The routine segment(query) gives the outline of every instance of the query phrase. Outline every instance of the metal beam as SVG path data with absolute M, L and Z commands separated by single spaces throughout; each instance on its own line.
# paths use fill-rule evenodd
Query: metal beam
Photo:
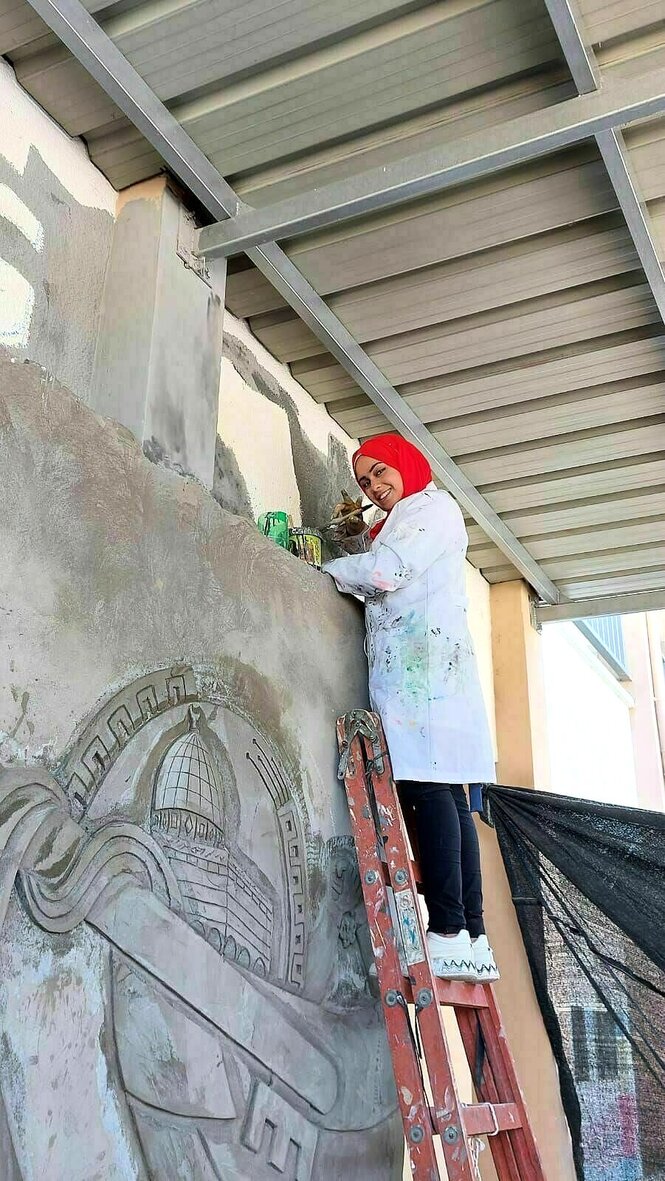
M 648 211 L 642 199 L 630 164 L 629 155 L 620 130 L 614 128 L 596 133 L 596 140 L 620 207 L 622 211 L 661 317 L 665 323 L 665 272 L 659 257 Z M 550 17 L 575 84 L 582 95 L 601 89 L 600 74 L 592 47 L 587 42 L 575 0 L 545 0 Z
M 245 211 L 218 225 L 206 227 L 200 234 L 199 253 L 209 257 L 233 255 L 262 242 L 288 238 L 320 229 L 365 214 L 371 214 L 519 165 L 615 128 L 665 111 L 665 68 L 638 77 L 616 79 L 599 90 L 520 117 L 506 123 L 372 169 L 260 209 Z
M 446 452 L 310 284 L 275 243 L 248 251 L 250 258 L 388 419 L 427 455 L 436 474 L 545 602 L 556 603 L 560 597 L 556 586 Z M 240 199 L 184 130 L 78 0 L 29 0 L 31 6 L 166 160 L 175 174 L 196 194 L 213 217 L 219 218 L 238 209 Z
M 574 82 L 580 94 L 592 93 L 600 87 L 600 75 L 593 50 L 588 46 L 582 28 L 580 15 L 568 0 L 545 0 L 547 10 Z
M 665 589 L 653 591 L 645 591 L 626 594 L 616 594 L 583 600 L 561 602 L 555 605 L 536 605 L 534 609 L 535 616 L 538 623 L 546 623 L 632 613 L 665 610 Z

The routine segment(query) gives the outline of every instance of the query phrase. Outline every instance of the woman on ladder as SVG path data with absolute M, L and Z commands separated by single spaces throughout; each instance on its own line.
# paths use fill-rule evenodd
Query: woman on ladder
M 436 488 L 428 461 L 415 447 L 395 433 L 370 438 L 353 456 L 354 473 L 361 490 L 386 515 L 369 530 L 369 551 L 333 560 L 324 566 L 342 592 L 364 597 L 372 706 L 382 719 L 403 812 L 416 829 L 425 900 L 429 914 L 428 946 L 435 973 L 442 978 L 489 982 L 500 976 L 483 925 L 481 873 L 478 838 L 462 784 L 494 782 L 495 772 L 491 739 L 466 613 L 465 560 L 468 539 L 461 511 L 451 495 Z

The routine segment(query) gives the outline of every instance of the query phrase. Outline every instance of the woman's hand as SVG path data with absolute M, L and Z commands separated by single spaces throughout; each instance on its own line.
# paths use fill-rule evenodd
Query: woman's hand
M 355 501 L 348 492 L 342 490 L 341 495 L 342 499 L 333 507 L 332 521 L 339 521 L 334 530 L 334 534 L 338 541 L 361 534 L 367 528 L 361 513 L 362 501 L 362 495 Z

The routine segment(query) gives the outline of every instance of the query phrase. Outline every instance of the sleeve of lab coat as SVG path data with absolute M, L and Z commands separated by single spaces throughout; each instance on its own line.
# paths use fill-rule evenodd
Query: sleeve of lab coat
M 323 569 L 333 577 L 340 591 L 369 597 L 396 590 L 422 575 L 435 560 L 448 550 L 458 549 L 467 544 L 463 518 L 458 505 L 448 494 L 436 492 L 423 502 L 419 497 L 419 503 L 411 510 L 406 507 L 401 519 L 391 530 L 385 543 L 380 542 L 368 553 L 336 559 L 325 564 Z

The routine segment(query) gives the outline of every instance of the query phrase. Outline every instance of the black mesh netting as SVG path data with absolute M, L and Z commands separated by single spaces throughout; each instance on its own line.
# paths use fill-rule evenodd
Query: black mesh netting
M 578 1177 L 584 1181 L 665 1181 L 665 815 L 522 789 L 491 787 L 485 793 L 486 816 L 496 829 L 544 1020 L 558 1064 L 563 1101 L 572 1134 Z

